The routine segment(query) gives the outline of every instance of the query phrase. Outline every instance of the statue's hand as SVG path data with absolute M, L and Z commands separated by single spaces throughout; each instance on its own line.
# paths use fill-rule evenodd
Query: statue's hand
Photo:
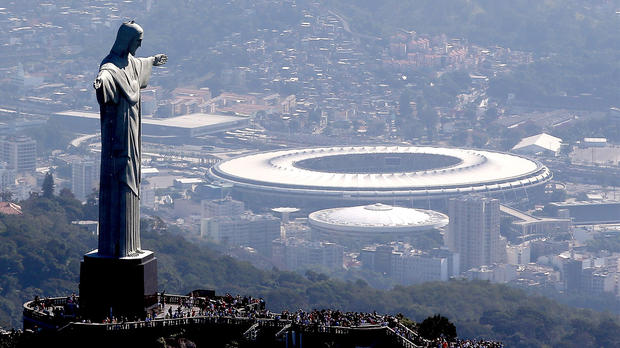
M 158 54 L 154 56 L 154 66 L 158 66 L 162 65 L 166 63 L 168 59 L 167 55 L 163 54 Z

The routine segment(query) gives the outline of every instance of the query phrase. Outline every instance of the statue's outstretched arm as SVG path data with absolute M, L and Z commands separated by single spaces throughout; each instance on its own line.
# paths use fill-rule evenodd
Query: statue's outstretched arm
M 163 54 L 158 54 L 154 56 L 154 60 L 153 64 L 154 66 L 158 66 L 162 65 L 166 63 L 168 59 L 167 55 Z

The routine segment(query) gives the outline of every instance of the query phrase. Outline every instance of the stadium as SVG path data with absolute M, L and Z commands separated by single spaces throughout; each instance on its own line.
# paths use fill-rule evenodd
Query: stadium
M 222 162 L 211 168 L 208 174 L 210 180 L 234 184 L 233 195 L 257 207 L 289 205 L 307 209 L 318 209 L 356 204 L 371 204 L 376 202 L 424 207 L 443 206 L 447 198 L 467 194 L 476 193 L 495 196 L 504 201 L 520 199 L 532 194 L 552 178 L 552 174 L 547 167 L 536 161 L 512 154 L 489 151 L 453 148 L 406 146 L 340 146 L 281 150 L 245 155 Z
M 343 239 L 357 241 L 392 241 L 401 238 L 414 237 L 418 234 L 441 228 L 447 225 L 449 221 L 448 216 L 437 211 L 408 208 L 377 203 L 371 205 L 325 209 L 311 213 L 308 217 L 309 224 L 317 235 L 329 240 L 335 238 L 339 241 Z

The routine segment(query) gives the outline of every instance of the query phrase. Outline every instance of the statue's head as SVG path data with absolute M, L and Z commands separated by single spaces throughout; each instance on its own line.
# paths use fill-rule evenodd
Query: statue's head
M 124 22 L 120 27 L 117 34 L 116 40 L 113 46 L 111 51 L 116 54 L 120 56 L 125 56 L 129 53 L 135 55 L 137 48 L 141 46 L 142 39 L 143 35 L 143 29 L 137 24 L 133 20 L 128 22 Z

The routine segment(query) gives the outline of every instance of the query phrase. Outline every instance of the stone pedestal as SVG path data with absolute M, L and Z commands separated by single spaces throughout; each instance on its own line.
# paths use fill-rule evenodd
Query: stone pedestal
M 117 318 L 125 317 L 131 320 L 135 317 L 143 318 L 145 312 L 145 308 L 155 303 L 157 291 L 157 260 L 151 251 L 143 251 L 139 256 L 119 258 L 100 257 L 97 253 L 97 249 L 85 255 L 81 263 L 79 291 L 80 312 L 83 318 L 98 322 L 111 315 Z

